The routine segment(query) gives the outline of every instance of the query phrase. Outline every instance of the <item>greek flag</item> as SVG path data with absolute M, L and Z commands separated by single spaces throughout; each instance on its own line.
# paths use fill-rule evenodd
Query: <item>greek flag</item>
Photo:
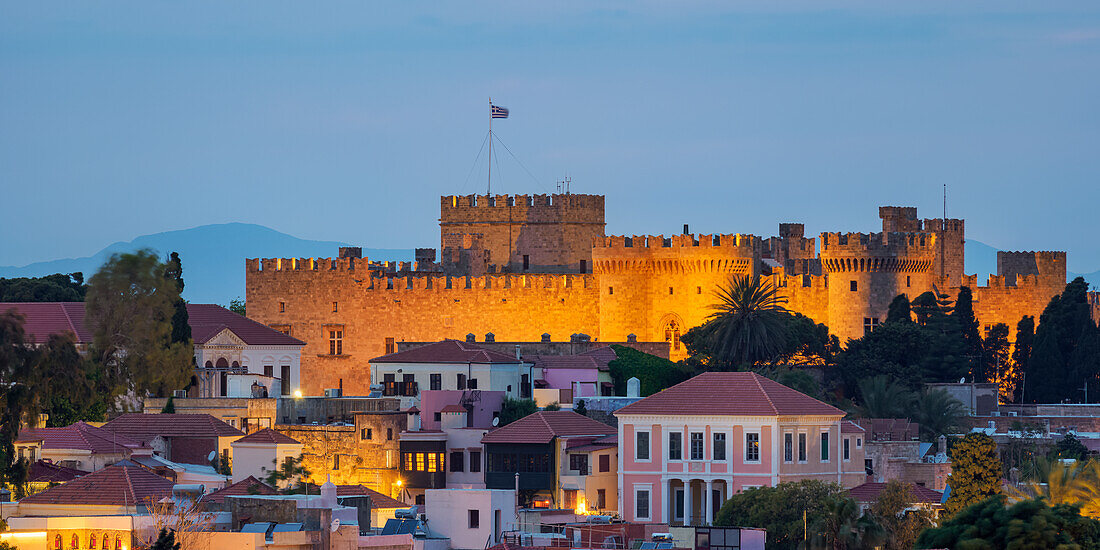
M 491 118 L 508 118 L 509 110 L 506 108 L 494 105 L 491 105 Z

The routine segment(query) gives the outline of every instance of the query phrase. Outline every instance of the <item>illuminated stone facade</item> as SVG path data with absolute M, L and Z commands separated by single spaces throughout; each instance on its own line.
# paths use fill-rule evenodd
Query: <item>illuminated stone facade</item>
M 599 341 L 668 341 L 673 361 L 685 355 L 678 337 L 710 315 L 716 287 L 737 273 L 769 276 L 788 299 L 788 307 L 830 327 L 843 342 L 884 321 L 890 301 L 901 292 L 912 298 L 933 288 L 954 296 L 962 284 L 973 289 L 975 313 L 983 327 L 1006 322 L 1014 338 L 1015 325 L 1023 315 L 1039 316 L 1049 299 L 1063 289 L 1066 275 L 1065 252 L 998 252 L 998 275 L 991 276 L 986 287 L 964 272 L 964 220 L 918 219 L 915 207 L 881 207 L 882 233 L 823 233 L 817 238 L 805 238 L 803 224 L 781 223 L 778 236 L 769 238 L 738 234 L 649 236 L 604 236 L 603 197 L 587 195 L 441 197 L 441 262 L 418 249 L 416 264 L 378 264 L 348 252 L 332 259 L 246 259 L 248 316 L 308 343 L 302 351 L 302 391 L 308 395 L 318 395 L 326 388 L 342 387 L 347 396 L 368 393 L 370 359 L 396 350 L 396 342 L 464 339 L 468 333 L 501 341 L 540 341 L 546 333 L 559 342 L 581 333 Z

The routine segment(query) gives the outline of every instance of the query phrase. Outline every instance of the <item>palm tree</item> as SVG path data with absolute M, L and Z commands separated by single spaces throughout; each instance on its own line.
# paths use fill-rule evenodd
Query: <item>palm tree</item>
M 743 365 L 772 360 L 782 352 L 787 343 L 787 331 L 783 317 L 790 314 L 783 305 L 787 301 L 770 281 L 751 275 L 733 275 L 727 286 L 720 286 L 716 292 L 720 302 L 712 306 L 715 311 L 709 317 L 710 321 L 704 327 L 704 336 L 710 345 L 713 360 L 733 365 Z
M 861 380 L 859 386 L 862 404 L 859 408 L 859 415 L 865 418 L 909 418 L 912 414 L 913 395 L 903 386 L 887 375 L 879 375 L 874 377 Z
M 1083 463 L 1076 461 L 1050 460 L 1040 457 L 1034 461 L 1034 470 L 1029 480 L 1017 486 L 1008 486 L 1006 492 L 1011 500 L 1016 501 L 1034 498 L 1043 498 L 1051 505 L 1066 504 L 1080 506 L 1082 515 L 1093 518 L 1100 518 L 1100 462 L 1093 460 Z
M 920 426 L 921 432 L 926 441 L 935 441 L 940 435 L 948 435 L 956 430 L 967 413 L 965 406 L 943 389 L 937 389 L 924 392 L 916 401 L 916 419 Z
M 812 527 L 814 534 L 805 547 L 809 549 L 850 550 L 869 548 L 881 542 L 884 532 L 881 526 L 868 514 L 861 514 L 858 504 L 850 498 L 832 498 L 826 502 L 822 517 L 815 521 Z

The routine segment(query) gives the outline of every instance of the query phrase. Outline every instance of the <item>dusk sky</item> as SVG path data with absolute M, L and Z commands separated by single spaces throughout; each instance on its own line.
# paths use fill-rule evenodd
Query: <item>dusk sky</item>
M 689 223 L 693 232 L 776 234 L 778 222 L 804 221 L 807 231 L 878 231 L 877 205 L 917 205 L 923 218 L 942 215 L 942 184 L 948 184 L 948 216 L 966 218 L 967 237 L 1007 250 L 1068 250 L 1070 271 L 1100 270 L 1096 213 L 1100 200 L 1100 2 L 884 3 L 756 2 L 507 2 L 493 3 L 243 2 L 3 3 L 0 7 L 0 178 L 4 214 L 0 221 L 0 266 L 91 254 L 110 243 L 156 232 L 233 221 L 262 224 L 296 236 L 389 248 L 438 247 L 439 195 L 485 193 L 485 165 L 474 165 L 487 130 L 488 96 L 512 113 L 493 128 L 522 165 L 498 147 L 493 192 L 546 193 L 568 174 L 574 192 L 606 194 L 608 234 L 671 234 Z

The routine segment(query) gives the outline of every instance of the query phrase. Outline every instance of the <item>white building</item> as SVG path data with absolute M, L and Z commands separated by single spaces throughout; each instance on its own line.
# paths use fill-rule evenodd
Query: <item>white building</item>
M 281 469 L 288 459 L 294 459 L 301 455 L 303 450 L 303 444 L 290 437 L 275 431 L 270 428 L 266 428 L 231 442 L 233 459 L 232 464 L 232 482 L 236 483 L 251 477 L 259 479 L 265 479 L 270 471 Z M 287 479 L 288 485 L 292 481 Z
M 214 304 L 188 304 L 187 309 L 192 332 L 199 385 L 197 397 L 273 397 L 293 395 L 301 387 L 300 370 L 300 356 L 304 342 Z
M 514 490 L 464 489 L 431 489 L 426 491 L 426 500 L 425 511 L 428 527 L 433 536 L 450 538 L 452 550 L 481 550 L 500 541 L 501 533 L 514 529 L 516 513 L 516 495 Z
M 384 395 L 403 396 L 418 396 L 421 390 L 484 390 L 505 392 L 508 397 L 519 398 L 530 398 L 533 381 L 541 376 L 541 371 L 517 357 L 483 348 L 475 344 L 453 340 L 439 342 L 378 357 L 371 360 L 371 385 L 382 385 Z

